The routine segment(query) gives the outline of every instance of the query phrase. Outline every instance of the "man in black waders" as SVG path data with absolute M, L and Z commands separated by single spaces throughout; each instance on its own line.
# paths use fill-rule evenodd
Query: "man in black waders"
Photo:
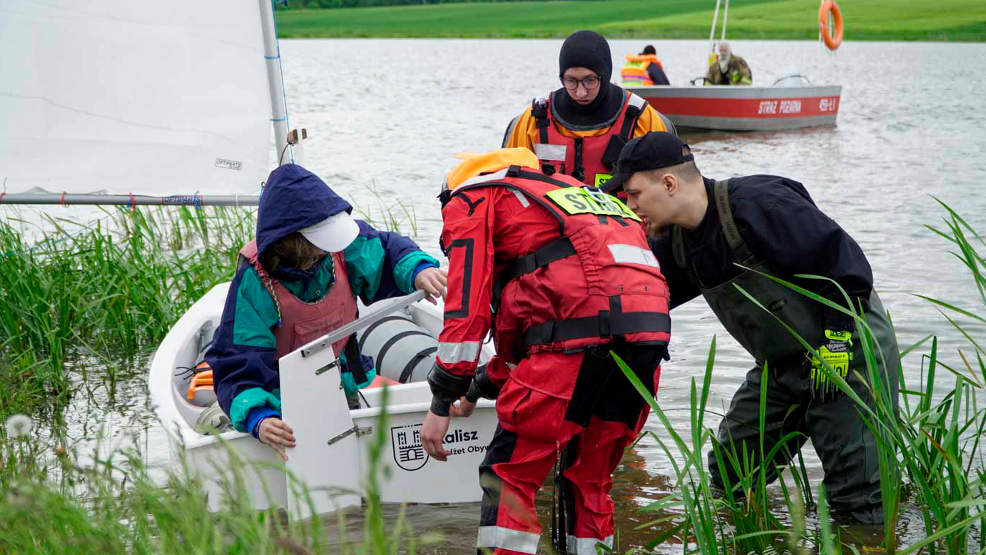
M 794 328 L 870 407 L 876 403 L 854 319 L 761 275 L 767 274 L 792 282 L 844 307 L 847 301 L 833 282 L 795 277 L 796 273 L 829 277 L 844 289 L 873 332 L 883 386 L 897 410 L 899 349 L 882 304 L 873 287 L 872 269 L 859 246 L 840 226 L 819 210 L 801 183 L 779 176 L 757 175 L 715 181 L 701 176 L 688 146 L 669 133 L 651 133 L 629 142 L 621 152 L 613 179 L 604 187 L 612 193 L 621 187 L 628 196 L 627 205 L 645 220 L 651 245 L 669 284 L 672 308 L 702 294 L 729 333 L 754 357 L 756 363 L 735 395 L 718 431 L 717 448 L 726 464 L 723 469 L 712 451 L 708 460 L 714 486 L 737 485 L 737 461 L 742 461 L 744 449 L 757 457 L 760 443 L 759 417 L 762 375 L 767 372 L 763 453 L 768 453 L 789 432 L 801 432 L 778 451 L 768 471 L 768 481 L 776 480 L 776 466 L 788 464 L 805 440 L 810 438 L 823 465 L 825 485 L 832 509 L 862 523 L 875 524 L 883 522 L 876 440 L 861 416 L 861 408 L 834 385 L 820 357 L 809 352 L 778 322 L 778 318 Z M 773 314 L 749 300 L 736 286 L 741 287 Z

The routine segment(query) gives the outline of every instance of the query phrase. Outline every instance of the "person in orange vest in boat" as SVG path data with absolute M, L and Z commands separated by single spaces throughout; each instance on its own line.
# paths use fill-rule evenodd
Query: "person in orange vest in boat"
M 525 148 L 508 148 L 467 158 L 448 174 L 442 194 L 442 246 L 449 259 L 449 291 L 435 365 L 428 377 L 434 399 L 422 427 L 422 445 L 431 456 L 443 462 L 450 453 L 443 445 L 451 416 L 469 416 L 478 397 L 497 398 L 498 426 L 479 471 L 484 492 L 477 546 L 498 554 L 537 553 L 541 530 L 535 511 L 535 496 L 554 465 L 560 448 L 564 470 L 557 482 L 564 493 L 565 531 L 559 533 L 562 553 L 595 553 L 597 543 L 613 546 L 612 473 L 647 418 L 647 405 L 610 356 L 611 350 L 623 358 L 653 395 L 670 337 L 667 286 L 637 218 L 623 203 L 564 174 L 545 175 L 536 156 Z M 484 367 L 477 369 L 481 346 L 491 328 L 497 353 Z
M 432 297 L 443 296 L 446 277 L 437 260 L 421 251 L 413 241 L 397 233 L 378 231 L 365 222 L 351 218 L 352 206 L 328 187 L 320 178 L 296 164 L 280 165 L 270 175 L 259 201 L 256 237 L 241 250 L 220 323 L 205 357 L 213 372 L 219 406 L 231 418 L 234 429 L 249 433 L 270 446 L 286 461 L 285 449 L 296 445 L 292 428 L 281 419 L 278 359 L 301 346 L 357 318 L 357 296 L 368 304 L 381 299 L 402 296 L 421 288 Z M 368 387 L 377 375 L 371 358 L 360 354 L 355 334 L 333 344 L 334 351 L 341 354 L 343 387 L 350 398 L 358 388 Z
M 705 79 L 705 84 L 718 85 L 752 85 L 752 73 L 747 63 L 742 57 L 732 54 L 730 44 L 726 41 L 720 41 L 717 46 L 715 59 L 711 61 Z
M 623 145 L 631 139 L 652 131 L 674 131 L 673 125 L 642 98 L 610 82 L 613 67 L 610 48 L 605 38 L 593 31 L 583 30 L 566 37 L 559 54 L 559 75 L 562 86 L 545 98 L 535 98 L 531 106 L 511 121 L 506 130 L 502 146 L 527 148 L 534 152 L 540 161 L 542 170 L 549 175 L 557 173 L 569 175 L 589 185 L 598 187 L 606 181 Z
M 622 86 L 640 86 L 671 85 L 664 71 L 663 65 L 656 55 L 656 48 L 652 45 L 646 45 L 641 54 L 629 54 L 625 56 L 626 62 L 621 71 Z

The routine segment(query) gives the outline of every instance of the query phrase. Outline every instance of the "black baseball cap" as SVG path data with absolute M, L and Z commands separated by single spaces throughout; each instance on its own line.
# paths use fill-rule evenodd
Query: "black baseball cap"
M 688 145 L 680 140 L 675 134 L 664 132 L 650 132 L 645 135 L 631 140 L 622 149 L 615 165 L 613 177 L 602 185 L 602 189 L 609 194 L 622 188 L 623 184 L 633 173 L 673 166 L 694 160 L 692 153 L 685 154 Z

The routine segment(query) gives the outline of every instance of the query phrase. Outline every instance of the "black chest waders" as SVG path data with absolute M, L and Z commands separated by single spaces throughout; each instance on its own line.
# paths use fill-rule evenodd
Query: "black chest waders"
M 778 320 L 782 320 L 814 348 L 824 343 L 825 306 L 757 272 L 791 281 L 791 276 L 777 271 L 750 251 L 735 225 L 729 203 L 727 181 L 717 181 L 714 188 L 714 200 L 726 241 L 737 263 L 747 269 L 724 283 L 706 284 L 688 259 L 682 229 L 676 226 L 671 233 L 675 262 L 688 272 L 727 331 L 752 355 L 757 362 L 733 397 L 727 414 L 720 424 L 716 448 L 708 454 L 709 471 L 716 487 L 735 486 L 739 478 L 727 457 L 726 468 L 721 468 L 715 452 L 724 457 L 748 446 L 764 445 L 765 454 L 791 432 L 800 432 L 793 441 L 777 450 L 767 470 L 769 483 L 777 477 L 776 467 L 787 465 L 809 437 L 823 465 L 824 481 L 832 508 L 864 523 L 880 523 L 883 519 L 880 497 L 880 477 L 876 439 L 861 417 L 861 407 L 841 392 L 817 396 L 809 380 L 810 358 L 806 349 Z M 864 318 L 871 331 L 883 391 L 895 412 L 897 405 L 899 353 L 894 333 L 878 295 L 872 291 Z M 871 407 L 875 407 L 874 391 L 859 335 L 853 328 L 853 357 L 846 381 Z M 765 406 L 761 406 L 760 385 L 765 364 L 769 370 Z M 736 289 L 740 286 L 768 310 L 766 311 Z M 764 430 L 759 426 L 761 410 L 764 414 Z M 759 464 L 759 453 L 748 454 Z

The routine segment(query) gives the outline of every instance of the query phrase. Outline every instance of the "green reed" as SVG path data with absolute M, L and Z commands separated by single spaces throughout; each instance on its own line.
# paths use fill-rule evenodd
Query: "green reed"
M 112 396 L 120 367 L 142 373 L 146 357 L 180 315 L 213 285 L 231 279 L 238 250 L 254 235 L 255 209 L 181 208 L 106 211 L 102 219 L 87 225 L 44 215 L 39 242 L 25 241 L 31 223 L 17 218 L 0 219 L 0 419 L 14 412 L 44 414 L 65 407 L 77 387 L 92 389 L 103 383 Z M 0 552 L 189 552 L 312 553 L 328 551 L 320 519 L 288 524 L 282 511 L 253 511 L 243 481 L 257 470 L 241 461 L 214 471 L 222 475 L 226 504 L 221 512 L 210 515 L 203 490 L 183 460 L 163 478 L 152 478 L 136 450 L 105 455 L 65 452 L 64 422 L 53 421 L 46 425 L 52 439 L 8 438 L 0 427 Z M 341 553 L 413 553 L 416 541 L 401 513 L 395 526 L 384 526 L 378 491 L 381 449 L 378 445 L 365 491 L 369 505 L 379 509 L 368 514 L 363 543 L 354 546 L 344 540 L 345 514 L 339 513 Z M 311 504 L 311 493 L 295 480 L 289 481 L 297 496 Z
M 409 205 L 399 198 L 388 196 L 380 192 L 375 181 L 366 187 L 373 197 L 375 205 L 360 205 L 354 202 L 353 204 L 355 212 L 370 225 L 378 229 L 385 229 L 399 233 L 405 233 L 402 229 L 404 224 L 408 226 L 407 235 L 413 238 L 418 235 L 419 228 L 416 213 L 413 206 Z
M 178 463 L 159 471 L 164 475 L 152 476 L 136 446 L 101 454 L 97 447 L 89 453 L 79 453 L 28 433 L 0 433 L 0 551 L 6 553 L 282 553 L 299 554 L 335 552 L 369 555 L 414 554 L 419 541 L 416 537 L 400 511 L 396 523 L 386 523 L 379 494 L 383 450 L 387 442 L 386 412 L 381 415 L 369 448 L 369 469 L 363 488 L 366 505 L 363 540 L 352 542 L 345 537 L 346 512 L 338 511 L 339 537 L 333 542 L 327 537 L 323 519 L 292 520 L 282 508 L 255 511 L 245 480 L 257 476 L 265 464 L 245 462 L 230 449 L 229 464 L 211 469 L 223 493 L 221 510 L 212 513 L 201 481 L 188 465 L 180 445 Z M 313 513 L 315 493 L 288 473 L 288 487 Z
M 9 437 L 0 443 L 0 459 L 5 469 L 0 490 L 0 550 L 6 552 L 79 553 L 230 553 L 305 553 L 321 551 L 324 542 L 320 529 L 303 523 L 288 523 L 276 510 L 253 511 L 245 489 L 237 490 L 237 476 L 248 470 L 235 464 L 225 469 L 227 490 L 240 493 L 229 497 L 222 511 L 211 514 L 201 485 L 182 460 L 178 467 L 166 470 L 164 478 L 154 480 L 135 449 L 105 455 L 57 451 L 35 439 Z
M 958 350 L 959 363 L 949 365 L 942 361 L 936 337 L 931 336 L 902 351 L 900 358 L 930 341 L 929 351 L 920 358 L 920 382 L 908 385 L 902 366 L 887 368 L 872 332 L 858 307 L 854 307 L 846 294 L 844 307 L 793 284 L 771 276 L 766 276 L 853 318 L 864 355 L 868 398 L 861 397 L 830 367 L 825 372 L 841 393 L 851 398 L 877 440 L 883 509 L 885 517 L 883 549 L 889 553 L 986 553 L 986 480 L 986 463 L 982 456 L 982 440 L 986 427 L 986 407 L 979 406 L 986 383 L 986 351 L 959 317 L 986 325 L 986 262 L 980 251 L 986 243 L 958 214 L 943 204 L 949 215 L 943 230 L 929 228 L 952 243 L 953 253 L 969 270 L 980 294 L 981 308 L 968 310 L 930 297 L 950 324 L 968 341 L 968 350 Z M 819 485 L 816 530 L 808 531 L 804 509 L 811 506 L 810 488 L 803 470 L 790 472 L 795 490 L 793 496 L 780 471 L 778 478 L 790 523 L 784 525 L 770 510 L 764 468 L 755 461 L 771 460 L 773 452 L 764 454 L 762 445 L 744 445 L 726 453 L 716 445 L 714 432 L 703 421 L 714 365 L 715 343 L 713 339 L 701 389 L 691 380 L 691 439 L 683 439 L 631 370 L 617 358 L 618 364 L 650 405 L 680 455 L 659 435 L 650 433 L 667 454 L 675 468 L 677 493 L 644 509 L 668 514 L 650 523 L 663 528 L 652 545 L 675 536 L 699 553 L 744 553 L 799 552 L 809 547 L 824 553 L 841 552 L 841 543 L 831 527 L 824 489 Z M 901 502 L 916 506 L 922 516 L 925 537 L 902 547 L 896 535 Z M 711 449 L 719 465 L 730 465 L 739 477 L 739 484 L 727 484 L 724 493 L 714 493 L 701 455 Z M 896 371 L 900 382 L 900 407 L 897 411 L 884 375 Z M 938 378 L 944 368 L 953 378 L 947 386 Z M 810 353 L 814 348 L 788 328 Z M 765 394 L 766 379 L 762 381 L 761 400 Z M 743 491 L 742 499 L 732 495 L 732 491 Z M 760 429 L 764 430 L 764 415 L 761 409 Z M 797 276 L 801 278 L 826 279 L 815 276 Z M 790 433 L 780 444 L 796 436 Z
M 39 226 L 45 230 L 39 243 L 25 244 L 22 231 L 29 223 L 13 218 L 0 220 L 0 389 L 0 417 L 13 412 L 29 412 L 63 404 L 70 393 L 70 371 L 77 371 L 86 384 L 89 365 L 96 364 L 106 369 L 104 379 L 115 382 L 117 369 L 131 366 L 158 342 L 181 313 L 214 284 L 230 279 L 237 250 L 253 235 L 254 217 L 251 211 L 219 208 L 195 209 L 184 207 L 149 210 L 122 210 L 107 212 L 104 218 L 86 226 L 45 214 Z

